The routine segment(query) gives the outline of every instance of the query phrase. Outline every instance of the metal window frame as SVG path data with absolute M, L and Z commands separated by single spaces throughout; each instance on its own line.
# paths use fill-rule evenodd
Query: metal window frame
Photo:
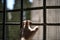
M 60 26 L 60 23 L 46 23 L 46 9 L 60 9 L 60 6 L 46 6 L 46 0 L 43 0 L 43 6 L 42 7 L 38 7 L 28 8 L 24 8 L 23 10 L 23 0 L 21 0 L 21 9 L 8 10 L 6 10 L 6 0 L 4 0 L 3 9 L 3 11 L 0 11 L 0 13 L 3 13 L 3 22 L 0 23 L 0 25 L 3 25 L 3 40 L 5 40 L 5 25 L 20 25 L 20 28 L 24 28 L 22 27 L 23 15 L 23 11 L 32 10 L 44 9 L 43 10 L 43 23 L 32 23 L 32 25 L 42 25 L 43 27 L 43 40 L 46 40 L 46 26 L 49 25 L 54 26 L 52 25 L 56 26 Z M 20 11 L 21 12 L 20 16 L 21 14 L 21 22 L 15 23 L 17 22 L 12 22 L 8 23 L 10 22 L 5 22 L 5 16 L 6 12 L 17 12 L 15 11 Z
M 6 8 L 6 0 L 4 0 L 3 7 L 3 40 L 6 40 L 5 32 L 6 32 L 5 20 Z

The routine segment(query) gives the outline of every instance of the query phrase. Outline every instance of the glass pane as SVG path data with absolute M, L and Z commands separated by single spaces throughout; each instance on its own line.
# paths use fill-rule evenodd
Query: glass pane
M 20 34 L 19 36 L 20 30 L 20 25 L 6 25 L 7 30 L 5 31 L 7 31 L 7 35 L 6 35 L 8 40 L 19 40 Z
M 31 11 L 23 11 L 23 20 L 30 20 L 31 16 Z
M 2 1 L 4 0 L 0 0 L 0 11 L 3 10 L 3 2 Z
M 1 24 L 0 27 L 0 40 L 4 40 L 2 39 L 3 35 L 3 28 Z
M 40 7 L 43 6 L 43 0 L 23 0 L 23 7 L 26 8 L 36 7 Z M 18 9 L 22 8 L 21 7 L 21 0 L 7 0 L 7 10 Z
M 20 22 L 20 12 L 19 11 L 17 12 L 7 12 L 6 15 L 6 21 L 9 22 Z
M 20 39 L 20 26 L 19 25 L 6 25 L 7 29 L 6 31 L 7 32 L 7 35 L 6 36 L 7 36 L 7 39 L 9 39 L 9 40 L 19 40 Z M 38 25 L 38 30 L 31 32 L 30 36 L 28 35 L 28 33 L 24 35 L 28 35 L 27 37 L 30 37 L 25 40 L 43 40 L 43 26 L 40 26 Z M 32 28 L 35 27 L 35 25 L 34 26 L 32 26 Z M 26 31 L 27 32 L 27 31 Z
M 34 23 L 43 23 L 43 10 L 32 10 L 31 13 L 31 21 Z
M 0 13 L 0 22 L 4 21 L 3 20 L 3 13 Z
M 7 0 L 7 10 L 19 9 L 21 8 L 21 0 Z
M 47 23 L 60 23 L 60 9 L 47 9 Z
M 36 7 L 40 7 L 43 6 L 43 0 L 23 0 L 23 7 L 26 8 Z
M 49 6 L 59 6 L 60 4 L 60 0 L 46 0 L 46 5 Z
M 23 19 L 31 20 L 33 23 L 43 23 L 43 10 L 33 10 L 29 11 L 24 11 L 23 14 Z
M 47 35 L 46 39 L 49 40 L 60 40 L 60 26 L 47 26 L 47 30 L 46 37 Z
M 38 30 L 34 31 L 32 32 L 34 33 L 31 32 L 32 35 L 29 35 L 32 37 L 27 36 L 30 38 L 26 40 L 43 40 L 43 26 L 36 25 L 32 25 L 31 28 L 35 28 L 33 27 L 38 26 Z

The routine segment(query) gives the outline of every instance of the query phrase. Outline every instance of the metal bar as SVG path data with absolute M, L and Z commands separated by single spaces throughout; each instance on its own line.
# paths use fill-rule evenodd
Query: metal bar
M 24 11 L 29 10 L 37 10 L 44 9 L 44 6 L 40 7 L 38 7 L 26 8 L 23 9 Z M 46 9 L 60 9 L 60 6 L 46 6 Z
M 26 8 L 22 9 L 25 11 L 30 10 L 36 10 L 43 9 L 43 7 L 35 7 L 31 8 Z M 46 9 L 60 9 L 60 6 L 46 6 Z M 16 9 L 12 10 L 7 10 L 7 12 L 14 12 L 21 11 L 21 9 Z M 3 11 L 0 11 L 0 13 L 3 13 Z
M 23 15 L 23 0 L 21 0 L 21 15 L 20 13 L 21 19 L 20 18 L 21 22 L 20 24 L 22 25 L 19 27 L 22 27 Z
M 20 40 L 21 40 L 21 38 L 23 35 L 23 24 L 22 26 L 23 20 L 23 0 L 21 0 L 21 14 L 20 15 L 21 19 L 20 17 L 21 22 L 20 25 L 21 23 L 20 28 L 21 34 L 20 32 L 21 36 L 20 34 Z M 21 29 L 22 29 L 22 30 L 21 31 Z
M 60 23 L 45 23 L 47 24 L 41 23 L 36 24 L 38 23 L 32 23 L 32 25 L 45 25 L 52 26 L 50 25 L 55 26 L 60 26 Z
M 36 23 L 32 22 L 32 25 L 54 25 L 58 26 L 59 25 L 60 27 L 60 23 L 45 23 L 47 24 L 41 23 Z M 5 25 L 20 25 L 20 22 L 6 22 Z M 1 23 L 0 21 L 0 25 L 3 25 L 2 21 Z
M 5 28 L 6 30 L 5 23 L 5 19 L 6 7 L 6 0 L 2 0 L 4 1 L 3 6 L 3 40 L 6 40 L 6 36 L 5 33 L 6 35 L 5 31 L 6 32 Z
M 60 23 L 48 23 L 45 25 L 52 26 L 60 26 Z
M 37 23 L 32 23 L 32 25 L 45 25 L 52 26 L 50 25 L 55 26 L 60 26 L 60 23 L 48 23 L 44 24 L 46 23 L 41 23 L 35 24 Z
M 46 9 L 60 9 L 60 6 L 46 6 Z
M 40 25 L 44 26 L 42 25 L 53 26 L 60 26 L 60 24 L 45 24 L 41 23 L 43 24 L 31 24 L 33 25 L 42 26 Z M 4 24 L 7 25 L 21 25 L 19 24 Z M 1 23 L 0 25 L 2 25 Z
M 46 40 L 46 0 L 43 0 L 43 23 L 44 21 L 43 30 L 43 40 Z

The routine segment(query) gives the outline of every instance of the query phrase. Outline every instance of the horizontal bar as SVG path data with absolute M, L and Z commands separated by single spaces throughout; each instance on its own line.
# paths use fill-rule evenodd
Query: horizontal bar
M 4 12 L 0 10 L 0 13 L 2 13 Z
M 43 25 L 54 26 L 60 26 L 60 23 L 45 23 L 47 24 L 42 23 L 38 24 L 34 23 L 31 24 L 34 25 Z
M 20 24 L 20 22 L 5 22 L 5 24 Z M 1 22 L 0 22 L 1 25 L 3 23 Z
M 46 9 L 60 9 L 60 6 L 46 6 Z
M 25 8 L 24 11 L 25 11 L 28 10 L 26 11 L 31 10 L 39 10 L 44 8 L 42 7 L 35 7 L 31 8 Z
M 43 25 L 54 26 L 60 26 L 60 23 L 49 23 L 45 24 L 41 23 L 40 24 L 32 23 L 32 25 Z M 5 24 L 8 25 L 21 25 L 19 24 Z
M 47 24 L 41 23 L 32 23 L 32 25 L 49 25 L 54 26 L 52 25 L 59 26 L 60 26 L 60 23 L 45 23 Z M 20 25 L 20 22 L 6 22 L 5 25 Z M 0 22 L 0 25 L 2 25 L 2 22 Z
M 22 10 L 26 11 L 31 10 L 36 10 L 43 9 L 43 7 L 35 7 L 31 8 L 25 8 Z M 60 9 L 60 6 L 46 6 L 46 9 Z M 16 9 L 12 10 L 7 10 L 7 12 L 14 12 L 21 11 L 21 9 Z M 3 11 L 0 11 L 0 13 L 3 13 Z
M 60 26 L 60 23 L 48 23 L 45 25 L 52 26 Z

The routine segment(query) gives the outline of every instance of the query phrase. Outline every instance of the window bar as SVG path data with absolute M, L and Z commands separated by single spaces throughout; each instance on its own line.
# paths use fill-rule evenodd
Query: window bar
M 46 0 L 43 0 L 43 23 L 44 21 L 43 30 L 43 40 L 46 40 Z
M 23 15 L 23 0 L 21 0 L 21 15 L 20 13 L 21 20 L 20 18 L 21 22 L 21 27 L 22 27 Z
M 6 30 L 5 23 L 5 19 L 6 7 L 6 0 L 3 0 L 4 4 L 3 2 L 3 40 L 6 40 L 6 34 L 5 36 Z
M 34 7 L 30 8 L 26 8 L 22 9 L 25 11 L 30 10 L 36 10 L 43 9 L 43 7 Z M 46 6 L 46 9 L 60 9 L 60 6 Z M 21 11 L 21 9 L 16 9 L 12 10 L 7 10 L 7 12 L 14 12 Z M 1 14 L 3 11 L 0 11 Z
M 22 34 L 20 36 L 20 40 L 21 40 L 21 38 L 23 35 L 23 24 L 22 26 L 23 20 L 23 0 L 21 0 L 21 9 L 20 20 L 21 21 L 20 26 L 20 32 L 21 30 L 20 34 Z

